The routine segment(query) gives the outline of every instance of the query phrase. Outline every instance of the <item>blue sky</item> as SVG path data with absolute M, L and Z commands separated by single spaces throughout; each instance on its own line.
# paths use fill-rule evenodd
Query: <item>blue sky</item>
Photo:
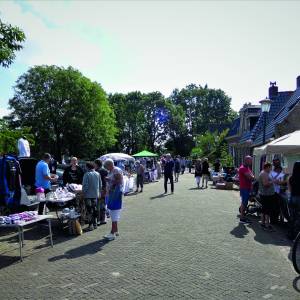
M 53 64 L 66 67 L 70 65 L 78 69 L 86 76 L 102 84 L 106 92 L 126 92 L 137 90 L 144 92 L 159 91 L 168 96 L 174 88 L 181 88 L 190 83 L 194 83 L 222 89 L 232 98 L 232 107 L 237 110 L 246 102 L 256 103 L 267 95 L 269 81 L 277 81 L 280 90 L 295 90 L 295 78 L 300 74 L 300 20 L 299 16 L 300 2 L 295 1 L 136 1 L 12 1 L 0 1 L 0 18 L 5 22 L 17 25 L 25 31 L 27 39 L 23 50 L 19 52 L 13 65 L 8 69 L 0 69 L 0 116 L 6 113 L 8 100 L 13 94 L 13 86 L 18 77 L 30 67 L 42 64 Z

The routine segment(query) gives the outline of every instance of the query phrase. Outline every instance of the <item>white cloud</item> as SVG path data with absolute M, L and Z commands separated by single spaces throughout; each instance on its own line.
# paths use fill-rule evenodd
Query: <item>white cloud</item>
M 117 44 L 114 40 L 103 31 L 99 25 L 92 27 L 87 25 L 89 22 L 89 16 L 85 15 L 84 21 L 78 21 L 77 16 L 64 9 L 64 4 L 61 9 L 53 10 L 53 4 L 34 1 L 29 3 L 38 13 L 38 14 L 31 10 L 24 10 L 16 3 L 12 2 L 0 3 L 0 9 L 5 21 L 17 25 L 24 30 L 26 37 L 24 48 L 17 56 L 16 63 L 31 66 L 44 64 L 49 65 L 53 64 L 66 67 L 70 65 L 76 68 L 94 80 L 100 81 L 106 76 L 112 79 L 116 66 L 111 63 L 112 61 L 119 65 L 121 64 L 120 57 L 123 57 L 115 49 L 122 52 L 122 46 Z M 55 5 L 61 2 L 51 2 Z M 114 77 L 118 78 L 122 72 Z M 47 20 L 51 20 L 52 24 L 50 24 Z M 78 14 L 81 14 L 79 9 Z
M 283 89 L 294 88 L 293 82 L 299 71 L 300 60 L 299 55 L 300 36 L 298 35 L 299 21 L 297 14 L 300 4 L 287 1 L 283 4 L 278 2 L 266 3 L 240 3 L 236 1 L 216 2 L 209 3 L 204 1 L 92 1 L 32 1 L 16 3 L 9 1 L 0 1 L 0 11 L 7 22 L 18 25 L 25 31 L 27 38 L 24 50 L 18 53 L 16 63 L 28 66 L 40 64 L 54 64 L 64 66 L 72 65 L 93 80 L 99 81 L 107 92 L 138 90 L 145 91 L 160 90 L 166 95 L 170 94 L 173 88 L 182 87 L 191 82 L 223 89 L 233 97 L 233 104 L 236 110 L 246 101 L 256 101 L 266 96 L 268 80 L 277 80 Z M 13 66 L 10 71 L 16 72 Z

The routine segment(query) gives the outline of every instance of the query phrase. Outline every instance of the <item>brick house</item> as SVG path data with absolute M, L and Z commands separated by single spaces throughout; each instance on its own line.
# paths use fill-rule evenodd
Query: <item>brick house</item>
M 265 137 L 266 143 L 276 138 L 299 129 L 300 129 L 300 119 L 299 115 L 300 111 L 300 76 L 298 76 L 297 79 L 296 91 L 285 91 L 279 92 L 276 82 L 271 82 L 269 89 L 269 97 L 271 101 L 271 105 L 270 110 L 266 118 L 266 132 Z M 248 119 L 252 117 L 245 111 L 246 105 L 244 105 L 240 112 L 239 118 L 234 121 L 228 135 L 227 139 L 229 146 L 229 150 L 234 159 L 235 166 L 238 166 L 242 162 L 244 155 L 252 155 L 254 148 L 263 144 L 263 115 L 259 109 L 258 115 L 254 126 L 250 126 L 252 124 Z M 249 109 L 255 106 L 248 105 Z M 248 126 L 242 125 L 246 123 Z M 251 120 L 254 122 L 255 118 Z

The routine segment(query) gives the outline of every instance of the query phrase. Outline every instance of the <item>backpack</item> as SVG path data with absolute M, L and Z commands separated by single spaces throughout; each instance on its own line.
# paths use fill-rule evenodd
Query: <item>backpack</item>
M 21 194 L 20 173 L 20 167 L 17 159 L 12 156 L 6 155 L 0 158 L 0 206 L 15 207 L 20 205 Z

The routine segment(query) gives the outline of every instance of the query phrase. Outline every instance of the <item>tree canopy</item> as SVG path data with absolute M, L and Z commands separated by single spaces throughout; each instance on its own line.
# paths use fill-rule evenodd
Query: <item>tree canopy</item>
M 235 112 L 230 108 L 231 100 L 225 93 L 225 92 L 219 89 L 210 89 L 206 86 L 202 87 L 199 85 L 191 84 L 180 90 L 176 89 L 171 94 L 170 98 L 173 103 L 182 107 L 185 113 L 185 122 L 190 134 L 194 136 L 199 134 L 203 134 L 207 131 L 213 132 L 216 130 L 220 132 L 229 126 L 235 116 Z
M 131 154 L 147 149 L 153 152 L 159 153 L 167 151 L 176 155 L 189 156 L 192 151 L 201 155 L 210 156 L 212 152 L 205 148 L 214 144 L 213 155 L 224 157 L 226 150 L 225 138 L 227 130 L 236 114 L 230 107 L 231 100 L 221 89 L 211 89 L 199 85 L 191 84 L 180 90 L 175 89 L 169 98 L 158 92 L 143 93 L 136 91 L 125 94 L 117 93 L 107 96 L 99 83 L 93 82 L 71 67 L 65 68 L 54 66 L 37 66 L 30 69 L 18 79 L 16 83 L 14 96 L 9 102 L 12 112 L 8 119 L 10 126 L 16 129 L 27 127 L 31 129 L 35 136 L 36 146 L 34 152 L 50 152 L 60 159 L 62 153 L 89 158 L 107 151 L 125 152 Z
M 213 161 L 217 159 L 220 159 L 223 165 L 229 166 L 233 166 L 233 161 L 232 157 L 228 153 L 228 146 L 226 138 L 228 132 L 228 128 L 220 133 L 216 132 L 210 132 L 208 131 L 204 134 L 196 136 L 196 144 L 192 151 L 192 155 L 200 157 L 206 157 Z
M 54 66 L 37 66 L 30 69 L 17 80 L 15 88 L 15 93 L 13 98 L 9 100 L 9 104 L 12 111 L 10 118 L 10 123 L 16 128 L 25 126 L 30 127 L 35 134 L 36 144 L 36 152 L 41 152 L 48 151 L 53 153 L 60 161 L 62 152 L 83 157 L 89 157 L 105 151 L 115 143 L 116 130 L 114 113 L 109 104 L 105 93 L 100 84 L 93 82 L 78 71 L 71 67 L 65 68 Z
M 231 100 L 222 90 L 210 89 L 207 86 L 203 87 L 192 84 L 179 91 L 175 89 L 169 98 L 165 98 L 160 92 L 155 92 L 144 94 L 140 92 L 133 92 L 126 94 L 114 94 L 109 96 L 109 100 L 115 112 L 119 131 L 117 138 L 118 142 L 113 150 L 124 151 L 131 154 L 141 150 L 146 149 L 156 152 L 167 151 L 184 156 L 190 155 L 192 149 L 195 145 L 195 140 L 196 136 L 215 131 L 220 132 L 229 127 L 235 114 L 230 107 Z
M 23 31 L 17 27 L 9 24 L 7 24 L 3 23 L 0 19 L 0 66 L 7 67 L 12 64 L 16 56 L 15 52 L 20 50 L 23 48 L 22 44 L 25 40 L 25 35 Z
M 26 127 L 18 129 L 11 129 L 7 121 L 3 119 L 0 119 L 0 155 L 3 154 L 17 154 L 17 142 L 19 138 L 25 135 L 31 146 L 35 145 L 34 144 L 34 135 L 30 133 L 30 128 L 26 128 Z

